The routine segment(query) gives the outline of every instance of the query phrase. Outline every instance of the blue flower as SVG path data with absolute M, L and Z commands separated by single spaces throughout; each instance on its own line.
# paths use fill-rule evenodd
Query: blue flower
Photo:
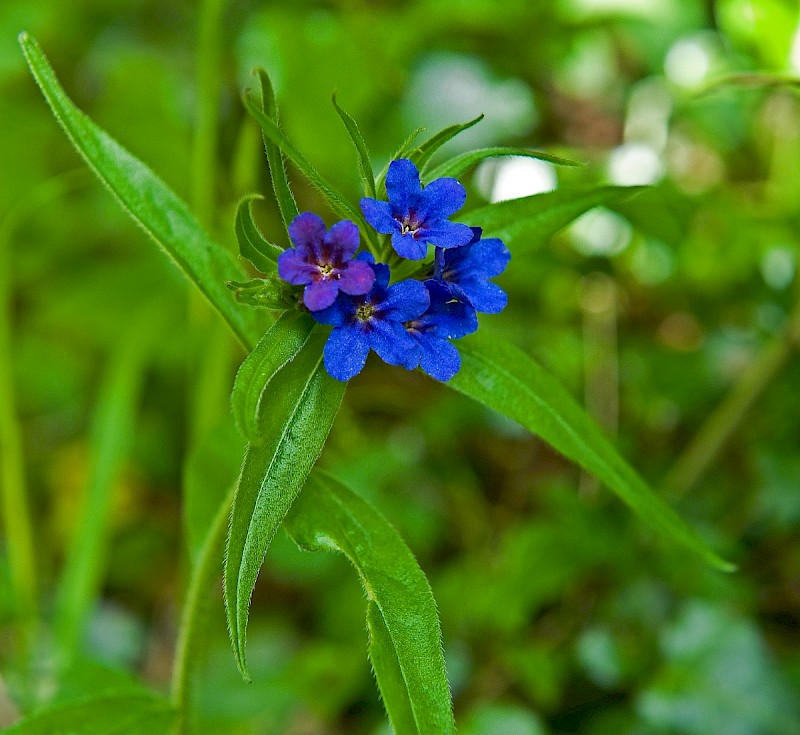
M 435 255 L 434 278 L 444 282 L 455 297 L 466 300 L 480 313 L 499 313 L 507 304 L 508 299 L 505 292 L 496 284 L 489 282 L 489 278 L 499 275 L 504 271 L 511 257 L 509 250 L 501 240 L 496 238 L 481 239 L 482 232 L 481 228 L 473 227 L 473 236 L 469 243 L 456 249 L 446 250 L 437 247 Z
M 312 314 L 318 322 L 335 326 L 324 347 L 324 362 L 327 372 L 338 380 L 347 381 L 363 370 L 370 348 L 386 363 L 412 369 L 418 364 L 416 342 L 406 329 L 403 323 L 419 318 L 431 304 L 428 291 L 422 282 L 407 280 L 389 286 L 389 268 L 385 264 L 375 263 L 371 254 L 364 252 L 358 255 L 356 261 L 366 264 L 375 274 L 374 284 L 367 294 L 352 296 L 340 294 L 331 307 Z
M 374 272 L 367 263 L 353 258 L 359 244 L 359 231 L 355 224 L 347 220 L 336 223 L 327 232 L 323 220 L 315 214 L 306 212 L 295 217 L 289 226 L 289 235 L 294 247 L 286 250 L 278 257 L 278 275 L 290 284 L 299 285 L 307 284 L 303 296 L 303 302 L 311 312 L 331 307 L 340 291 L 350 295 L 361 295 L 370 291 L 375 280 Z
M 472 238 L 472 231 L 465 225 L 451 222 L 447 219 L 464 205 L 466 198 L 466 190 L 455 178 L 438 178 L 422 188 L 417 167 L 408 158 L 391 161 L 386 178 L 388 202 L 362 197 L 360 204 L 367 222 L 380 234 L 392 234 L 392 244 L 396 252 L 402 257 L 414 260 L 423 259 L 427 253 L 427 245 L 431 244 L 440 248 L 454 248 L 467 244 Z
M 462 337 L 477 330 L 478 325 L 475 310 L 468 302 L 457 299 L 442 282 L 430 279 L 424 283 L 430 298 L 430 306 L 420 317 L 407 321 L 404 325 L 417 344 L 417 365 L 430 376 L 441 381 L 447 381 L 457 373 L 461 365 L 459 352 L 449 339 Z

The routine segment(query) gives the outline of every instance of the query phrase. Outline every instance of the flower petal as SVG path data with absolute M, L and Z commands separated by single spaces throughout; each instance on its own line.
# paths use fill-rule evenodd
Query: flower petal
M 357 260 L 352 260 L 342 269 L 338 283 L 339 289 L 347 294 L 354 295 L 360 295 L 368 293 L 373 286 L 376 280 L 376 274 L 371 265 L 365 262 Z
M 353 320 L 357 308 L 353 298 L 340 294 L 338 298 L 334 301 L 332 305 L 325 309 L 317 311 L 313 311 L 311 315 L 318 323 L 341 327 L 350 324 Z
M 477 315 L 471 303 L 453 288 L 447 286 L 443 282 L 431 279 L 424 284 L 428 290 L 431 300 L 431 305 L 418 321 L 423 325 L 423 331 L 430 331 L 440 337 L 459 338 L 476 331 L 478 327 Z
M 497 285 L 488 281 L 475 278 L 470 278 L 458 284 L 461 290 L 469 300 L 477 312 L 493 314 L 498 313 L 504 309 L 508 302 L 507 294 Z
M 420 358 L 419 367 L 430 376 L 441 381 L 448 381 L 457 373 L 461 365 L 460 355 L 455 346 L 445 339 L 430 335 L 421 335 L 417 340 Z
M 334 378 L 344 382 L 358 374 L 364 367 L 369 351 L 369 342 L 367 336 L 360 327 L 353 325 L 334 328 L 327 340 L 323 352 L 324 365 L 327 371 Z
M 415 319 L 424 313 L 430 303 L 430 297 L 427 289 L 423 283 L 415 280 L 408 279 L 395 284 L 388 288 L 387 297 L 380 306 L 380 312 L 383 318 L 387 318 L 399 322 L 403 322 Z
M 420 260 L 426 257 L 428 249 L 426 241 L 422 239 L 416 240 L 412 234 L 403 235 L 396 231 L 392 236 L 392 245 L 396 252 L 402 257 L 412 260 Z
M 317 214 L 306 212 L 295 217 L 290 224 L 288 230 L 291 241 L 300 252 L 312 257 L 317 262 L 321 254 L 321 246 L 325 237 L 326 229 L 324 222 Z
M 386 187 L 392 215 L 407 215 L 410 209 L 417 207 L 418 201 L 422 188 L 418 171 L 414 163 L 407 159 L 398 159 L 391 162 L 388 169 L 386 179 Z
M 360 200 L 360 206 L 366 220 L 376 231 L 382 234 L 389 234 L 399 230 L 400 225 L 392 216 L 392 211 L 388 202 L 382 201 L 375 199 L 365 197 Z
M 313 274 L 318 272 L 317 266 L 313 264 L 309 264 L 302 254 L 293 248 L 290 248 L 281 252 L 277 259 L 278 273 L 280 278 L 289 283 L 295 285 L 299 285 L 311 283 Z
M 375 319 L 370 322 L 371 328 L 368 334 L 369 343 L 372 348 L 385 363 L 392 365 L 399 365 L 411 370 L 417 366 L 419 359 L 417 344 L 415 340 L 399 322 L 386 320 Z
M 511 253 L 502 240 L 495 238 L 488 238 L 477 242 L 470 246 L 469 252 L 465 254 L 467 267 L 471 273 L 479 272 L 488 278 L 500 275 L 506 269 L 511 257 Z
M 351 259 L 358 248 L 360 237 L 358 227 L 352 222 L 348 220 L 344 220 L 334 224 L 327 233 L 324 238 L 325 246 L 334 262 L 343 262 Z
M 326 309 L 334 303 L 339 292 L 338 283 L 333 280 L 326 279 L 314 282 L 306 286 L 303 296 L 303 301 L 306 307 L 312 312 Z
M 455 248 L 463 246 L 470 242 L 473 237 L 472 229 L 466 225 L 458 223 L 454 223 L 444 219 L 429 222 L 425 228 L 421 229 L 418 233 L 419 240 L 443 248 Z
M 425 186 L 419 199 L 419 205 L 418 216 L 420 221 L 425 222 L 448 218 L 463 207 L 466 201 L 467 193 L 465 187 L 455 178 L 444 177 L 435 180 Z

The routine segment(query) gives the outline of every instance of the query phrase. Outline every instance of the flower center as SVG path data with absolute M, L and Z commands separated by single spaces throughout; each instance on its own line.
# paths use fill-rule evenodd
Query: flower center
M 372 304 L 367 302 L 362 304 L 357 308 L 355 316 L 359 321 L 366 322 L 374 315 L 375 308 Z
M 318 265 L 319 272 L 323 279 L 329 279 L 333 274 L 335 269 L 333 265 L 329 263 L 323 263 Z

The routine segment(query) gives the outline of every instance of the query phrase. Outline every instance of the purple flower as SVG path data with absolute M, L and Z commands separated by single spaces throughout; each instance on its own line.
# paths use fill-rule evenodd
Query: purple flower
M 455 298 L 447 287 L 441 281 L 429 280 L 425 282 L 430 298 L 430 306 L 420 317 L 407 321 L 404 325 L 417 344 L 417 363 L 422 370 L 435 379 L 446 382 L 457 373 L 461 365 L 460 355 L 449 339 L 462 337 L 477 330 L 478 325 L 475 310 L 469 303 Z
M 472 237 L 471 229 L 465 225 L 451 222 L 447 219 L 464 205 L 466 198 L 466 190 L 455 178 L 438 178 L 422 188 L 417 167 L 408 158 L 391 161 L 386 178 L 388 202 L 362 197 L 360 204 L 367 222 L 380 234 L 392 234 L 392 244 L 397 253 L 403 257 L 414 260 L 423 259 L 427 253 L 427 245 L 431 244 L 441 248 L 456 248 L 469 242 Z
M 391 365 L 399 365 L 412 370 L 418 363 L 416 342 L 406 329 L 403 323 L 419 318 L 431 303 L 425 284 L 418 281 L 406 280 L 389 286 L 389 268 L 385 264 L 375 263 L 371 254 L 362 251 L 355 259 L 375 273 L 374 283 L 369 293 L 361 295 L 339 295 L 333 305 L 324 310 L 313 312 L 314 318 L 321 323 L 335 326 L 324 347 L 324 362 L 327 372 L 337 380 L 348 381 L 363 369 L 370 349 L 374 350 L 382 360 Z
M 504 271 L 511 257 L 510 252 L 502 241 L 496 238 L 481 239 L 482 229 L 474 226 L 472 240 L 465 245 L 453 250 L 436 249 L 435 257 L 434 278 L 444 282 L 455 297 L 466 300 L 480 313 L 499 313 L 507 304 L 508 299 L 505 292 L 496 284 L 489 282 L 489 278 L 499 275 Z
M 313 213 L 305 212 L 295 217 L 289 226 L 289 235 L 294 247 L 286 250 L 278 257 L 278 275 L 293 286 L 307 284 L 303 295 L 303 302 L 311 312 L 327 308 L 333 304 L 340 291 L 350 295 L 360 295 L 369 292 L 376 277 L 367 262 L 352 259 L 359 245 L 359 232 L 355 223 L 346 220 L 335 223 L 327 233 L 323 220 Z

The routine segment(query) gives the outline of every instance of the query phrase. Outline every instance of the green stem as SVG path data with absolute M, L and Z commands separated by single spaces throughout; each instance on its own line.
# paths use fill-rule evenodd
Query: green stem
M 190 731 L 190 718 L 193 683 L 198 661 L 197 650 L 203 628 L 203 620 L 209 592 L 215 579 L 221 574 L 221 562 L 223 545 L 226 537 L 228 516 L 233 499 L 233 489 L 217 512 L 208 535 L 193 569 L 182 612 L 179 636 L 174 659 L 171 692 L 172 701 L 178 711 L 175 731 L 175 735 L 182 735 Z
M 723 400 L 705 421 L 687 447 L 673 464 L 665 479 L 666 486 L 670 488 L 675 496 L 682 496 L 694 487 L 712 463 L 722 448 L 742 423 L 751 409 L 785 365 L 792 353 L 800 344 L 800 301 L 798 301 L 782 334 L 770 342 L 743 373 Z

